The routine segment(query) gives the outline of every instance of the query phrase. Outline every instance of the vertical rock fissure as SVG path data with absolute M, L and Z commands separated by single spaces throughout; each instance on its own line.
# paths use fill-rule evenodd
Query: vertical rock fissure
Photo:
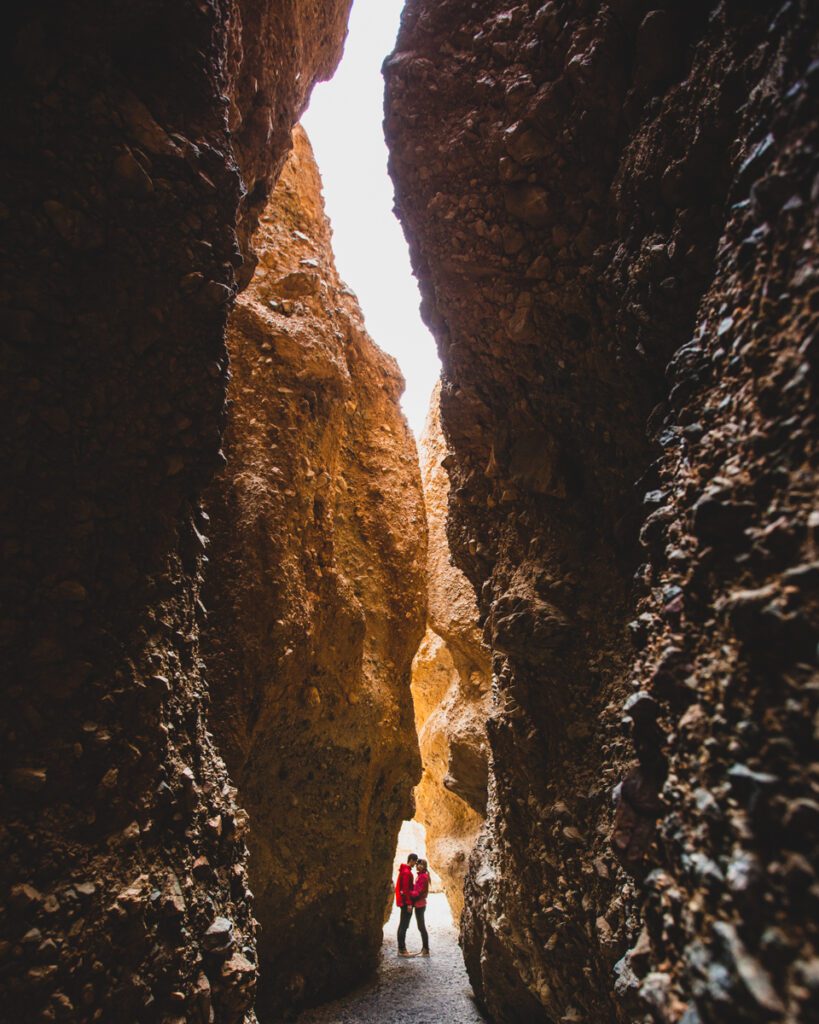
M 488 651 L 481 639 L 474 593 L 468 580 L 452 562 L 446 532 L 449 481 L 443 464 L 447 451 L 440 424 L 440 385 L 435 388 L 419 450 L 429 539 L 426 572 L 428 603 L 427 631 L 413 662 L 412 692 L 424 774 L 415 792 L 416 816 L 426 828 L 428 857 L 441 879 L 455 922 L 460 921 L 463 905 L 463 888 L 468 859 L 486 814 L 488 774 L 488 750 L 485 727 L 490 707 L 491 674 Z

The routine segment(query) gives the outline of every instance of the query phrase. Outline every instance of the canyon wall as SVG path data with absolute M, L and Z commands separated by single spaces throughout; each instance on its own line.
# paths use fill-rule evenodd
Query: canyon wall
M 444 366 L 441 405 L 450 480 L 448 535 L 456 562 L 473 584 L 497 682 L 488 728 L 491 751 L 488 815 L 467 876 L 461 939 L 472 983 L 494 1020 L 506 1022 L 700 1022 L 813 1020 L 819 998 L 816 859 L 819 830 L 817 703 L 816 327 L 817 9 L 807 2 L 718 2 L 408 0 L 395 52 L 387 62 L 386 130 L 400 214 Z
M 17 6 L 5 13 L 2 41 L 2 195 L 0 227 L 5 477 L 1 524 L 4 562 L 0 868 L 0 997 L 7 1020 L 250 1022 L 256 977 L 255 931 L 246 873 L 246 818 L 205 725 L 208 691 L 197 641 L 204 611 L 198 597 L 207 526 L 199 495 L 223 460 L 220 451 L 227 379 L 226 320 L 235 291 L 252 269 L 246 242 L 315 77 L 329 73 L 340 53 L 349 3 L 153 0 L 142 3 L 73 1 Z
M 474 592 L 464 574 L 452 564 L 446 534 L 446 516 L 449 481 L 443 464 L 447 451 L 440 427 L 440 384 L 434 390 L 420 446 L 422 476 L 429 537 L 427 564 L 428 623 L 424 638 L 412 666 L 412 692 L 424 773 L 415 793 L 417 819 L 425 825 L 429 861 L 440 877 L 455 920 L 459 920 L 463 907 L 463 889 L 468 860 L 485 816 L 488 779 L 488 745 L 484 729 L 490 703 L 491 674 L 488 651 L 481 641 Z
M 404 382 L 393 359 L 379 350 L 366 333 L 356 299 L 336 274 L 318 172 L 306 135 L 298 128 L 294 148 L 253 240 L 259 264 L 247 290 L 239 298 L 228 325 L 231 376 L 224 450 L 228 464 L 207 492 L 209 563 L 203 598 L 210 621 L 203 649 L 212 689 L 211 725 L 250 819 L 250 881 L 260 927 L 260 1015 L 277 1021 L 288 1007 L 319 1000 L 355 983 L 373 966 L 380 942 L 395 845 L 401 820 L 412 817 L 412 788 L 421 773 L 409 691 L 411 661 L 422 635 L 425 612 L 426 525 L 415 444 L 398 405 Z

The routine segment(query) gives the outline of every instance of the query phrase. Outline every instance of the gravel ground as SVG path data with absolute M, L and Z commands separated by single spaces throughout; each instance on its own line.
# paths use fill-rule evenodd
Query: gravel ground
M 479 1024 L 485 1020 L 475 1004 L 457 941 L 457 935 L 445 896 L 433 893 L 429 899 L 426 921 L 430 939 L 431 957 L 404 959 L 397 957 L 396 935 L 399 915 L 396 908 L 385 928 L 379 968 L 376 976 L 368 983 L 341 999 L 301 1014 L 297 1024 L 449 1024 Z M 407 938 L 408 949 L 412 952 L 420 949 L 420 938 L 413 918 Z

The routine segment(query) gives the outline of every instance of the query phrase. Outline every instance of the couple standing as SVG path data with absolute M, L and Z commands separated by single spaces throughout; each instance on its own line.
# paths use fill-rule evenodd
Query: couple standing
M 408 857 L 406 863 L 400 865 L 395 887 L 396 903 L 400 910 L 400 920 L 397 937 L 398 945 L 398 955 L 403 957 L 414 956 L 406 951 L 406 935 L 414 909 L 418 929 L 422 939 L 421 956 L 430 956 L 428 935 L 425 923 L 425 913 L 430 880 L 426 859 L 420 859 L 412 852 Z M 414 866 L 417 872 L 415 879 L 412 872 Z

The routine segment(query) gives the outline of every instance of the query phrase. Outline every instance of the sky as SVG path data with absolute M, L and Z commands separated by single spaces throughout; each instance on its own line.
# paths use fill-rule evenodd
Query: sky
M 393 210 L 393 186 L 387 172 L 387 151 L 383 136 L 383 81 L 380 70 L 384 58 L 393 50 L 404 0 L 354 0 L 344 55 L 333 80 L 316 86 L 302 122 L 311 140 L 323 179 L 326 206 L 333 228 L 333 245 L 339 274 L 358 296 L 370 335 L 381 348 L 396 357 L 407 382 L 402 405 L 412 430 L 420 435 L 433 387 L 440 371 L 435 343 L 420 318 L 418 288 L 411 272 L 407 246 Z

